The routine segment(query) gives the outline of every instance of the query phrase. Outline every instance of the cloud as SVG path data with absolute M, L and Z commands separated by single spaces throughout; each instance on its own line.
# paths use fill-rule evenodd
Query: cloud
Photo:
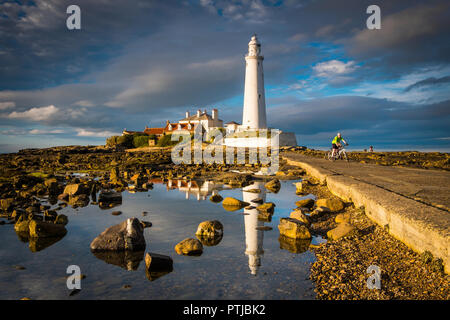
M 15 111 L 11 113 L 6 117 L 13 119 L 20 119 L 32 121 L 44 121 L 48 120 L 58 113 L 59 109 L 53 105 L 48 105 L 50 106 L 42 107 L 35 107 L 23 112 L 15 112 Z
M 64 132 L 66 131 L 57 129 L 53 130 L 47 130 L 37 129 L 33 129 L 28 132 L 28 133 L 34 135 L 44 135 L 57 134 L 61 134 L 66 133 Z
M 84 137 L 109 137 L 115 135 L 121 135 L 121 133 L 109 131 L 98 131 L 82 129 L 77 129 L 77 136 Z
M 438 78 L 432 77 L 416 82 L 413 84 L 404 89 L 404 92 L 409 92 L 410 90 L 420 88 L 426 86 L 430 86 L 443 84 L 448 83 L 450 82 L 450 76 L 444 76 L 446 77 Z
M 343 62 L 338 60 L 329 60 L 331 61 L 322 62 L 315 65 L 313 69 L 319 77 L 331 77 L 337 75 L 341 75 L 350 73 L 354 71 L 357 67 L 354 61 Z
M 0 102 L 0 110 L 4 110 L 9 109 L 15 107 L 15 103 L 11 101 L 6 101 L 8 102 Z

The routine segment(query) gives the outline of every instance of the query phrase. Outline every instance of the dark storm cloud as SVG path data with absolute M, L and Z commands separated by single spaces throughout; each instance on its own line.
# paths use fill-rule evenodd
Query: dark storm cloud
M 302 138 L 308 137 L 310 143 L 314 141 L 326 145 L 331 135 L 334 136 L 339 130 L 352 139 L 353 143 L 361 144 L 367 141 L 379 141 L 388 140 L 397 145 L 419 140 L 450 136 L 450 100 L 435 104 L 418 106 L 401 103 L 395 103 L 382 99 L 348 96 L 340 96 L 308 101 L 299 101 L 295 99 L 283 99 L 278 106 L 271 109 L 268 115 L 271 127 L 280 127 L 296 133 Z
M 450 81 L 450 76 L 444 76 L 446 77 L 439 78 L 435 78 L 433 77 L 422 80 L 415 83 L 407 87 L 404 91 L 407 92 L 413 89 L 419 88 L 427 86 L 441 85 L 442 84 L 449 83 Z
M 65 25 L 67 6 L 74 3 L 68 0 L 42 0 L 20 4 L 14 1 L 2 2 L 0 8 L 0 124 L 19 128 L 33 125 L 62 126 L 89 131 L 117 131 L 123 128 L 138 130 L 146 125 L 159 126 L 167 119 L 178 120 L 186 110 L 218 105 L 224 120 L 240 120 L 243 88 L 245 62 L 243 58 L 251 34 L 258 33 L 265 58 L 264 64 L 266 88 L 288 87 L 300 80 L 315 76 L 314 67 L 321 63 L 342 62 L 356 67 L 349 72 L 323 76 L 320 80 L 337 89 L 356 86 L 362 81 L 396 79 L 424 67 L 446 65 L 449 59 L 448 8 L 445 1 L 377 1 L 382 10 L 382 30 L 369 32 L 365 28 L 367 6 L 374 3 L 365 0 L 281 1 L 246 0 L 242 1 L 105 1 L 77 0 L 82 12 L 82 31 L 68 31 Z M 351 97 L 298 101 L 279 106 L 270 103 L 271 99 L 268 94 L 269 123 L 302 134 L 322 134 L 336 128 L 336 122 L 345 129 L 354 128 L 362 138 L 364 129 L 387 126 L 395 132 L 395 125 L 408 123 L 391 110 L 413 107 L 388 100 Z M 415 127 L 426 122 L 413 119 Z M 444 131 L 439 129 L 435 136 L 440 138 Z M 433 128 L 433 120 L 429 118 L 428 128 Z M 445 75 L 434 76 L 439 81 Z M 420 111 L 429 114 L 431 108 Z

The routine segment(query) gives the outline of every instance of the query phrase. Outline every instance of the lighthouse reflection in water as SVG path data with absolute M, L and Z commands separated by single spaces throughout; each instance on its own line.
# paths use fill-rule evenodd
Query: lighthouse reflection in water
M 242 195 L 243 201 L 250 203 L 250 207 L 254 207 L 250 209 L 244 208 L 245 244 L 245 253 L 248 257 L 249 268 L 252 275 L 257 275 L 261 262 L 261 257 L 264 255 L 263 244 L 264 231 L 257 228 L 264 226 L 264 222 L 258 219 L 258 211 L 256 207 L 259 204 L 252 202 L 260 197 L 260 202 L 265 202 L 266 198 L 266 192 L 263 181 L 255 181 L 250 185 L 243 188 Z M 173 189 L 177 189 L 186 194 L 186 199 L 189 199 L 190 195 L 194 196 L 198 200 L 207 200 L 209 195 L 214 194 L 221 190 L 232 189 L 226 185 L 214 183 L 213 181 L 188 181 L 180 179 L 169 179 L 165 181 L 168 190 Z M 155 183 L 161 183 L 164 181 L 158 181 L 154 180 Z M 259 188 L 259 193 L 253 192 Z M 252 189 L 252 192 L 247 191 Z

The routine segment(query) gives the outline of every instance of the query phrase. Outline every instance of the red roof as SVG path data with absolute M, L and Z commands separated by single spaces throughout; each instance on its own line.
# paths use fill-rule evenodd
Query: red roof
M 164 133 L 164 129 L 166 128 L 147 128 L 144 130 L 144 134 L 145 133 L 149 135 L 151 134 L 160 135 Z

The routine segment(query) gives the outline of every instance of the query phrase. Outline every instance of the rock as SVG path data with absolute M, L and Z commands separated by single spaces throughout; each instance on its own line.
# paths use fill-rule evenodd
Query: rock
M 153 253 L 147 253 L 145 256 L 146 272 L 146 277 L 151 281 L 157 280 L 156 279 L 173 271 L 173 259 L 169 256 Z
M 257 198 L 250 201 L 253 203 L 260 204 L 261 204 L 265 201 L 261 198 Z
M 345 206 L 343 201 L 342 201 L 338 199 L 318 199 L 316 202 L 316 206 L 319 207 L 321 206 L 329 208 L 331 212 L 337 212 L 343 210 Z
M 243 190 L 244 192 L 253 193 L 260 193 L 261 191 L 260 189 L 256 188 L 252 189 L 247 189 Z
M 70 184 L 65 186 L 63 194 L 64 192 L 70 196 L 76 195 L 85 194 L 89 192 L 89 189 L 84 185 L 80 183 L 76 183 L 78 184 Z
M 219 194 L 214 194 L 210 197 L 210 201 L 214 203 L 218 203 L 222 201 L 223 199 L 223 197 Z
M 275 204 L 271 202 L 266 203 L 262 204 L 255 208 L 260 212 L 264 212 L 268 213 L 273 214 L 275 206 Z
M 74 207 L 84 207 L 88 205 L 90 200 L 88 195 L 86 194 L 80 194 L 78 195 L 71 195 L 69 198 L 68 204 L 69 204 Z
M 344 222 L 339 224 L 337 224 L 339 225 L 335 228 L 327 232 L 327 237 L 331 240 L 337 240 L 343 237 L 345 237 L 353 235 L 357 233 L 357 229 L 352 225 L 348 223 Z
M 233 211 L 238 210 L 249 205 L 249 203 L 242 201 L 231 197 L 227 197 L 223 200 L 222 204 L 225 209 L 229 211 Z
M 14 200 L 13 198 L 4 198 L 6 199 L 1 199 L 0 202 L 1 209 L 4 211 L 10 211 L 11 208 L 12 210 L 12 207 Z
M 281 187 L 281 184 L 279 180 L 277 179 L 273 179 L 265 184 L 265 188 L 270 191 L 274 193 L 278 193 Z
M 329 208 L 320 206 L 322 207 L 318 207 L 311 212 L 310 214 L 310 218 L 314 220 L 315 220 L 323 216 L 324 214 L 329 213 L 331 212 Z
M 63 236 L 68 232 L 63 224 L 55 224 L 51 222 L 45 222 L 41 221 L 31 220 L 29 224 L 29 233 L 30 237 L 35 238 L 44 238 L 61 237 Z
M 272 217 L 273 213 L 265 211 L 258 211 L 258 217 L 257 217 L 259 221 L 266 222 L 271 222 Z
M 152 227 L 152 223 L 148 221 L 141 221 L 141 223 L 144 229 L 147 228 L 148 228 Z
M 303 193 L 306 186 L 309 185 L 309 181 L 307 180 L 302 180 L 302 181 L 294 183 L 294 184 L 296 187 L 296 194 L 301 194 Z
M 68 217 L 66 215 L 62 214 L 61 214 L 57 216 L 54 222 L 55 224 L 59 224 L 66 225 L 68 224 Z
M 295 219 L 307 225 L 311 224 L 310 223 L 309 218 L 304 214 L 302 210 L 298 209 L 291 212 L 290 217 L 290 218 Z
M 107 191 L 102 191 L 99 195 L 99 197 L 98 202 L 105 203 L 121 203 L 122 201 L 122 197 L 121 193 L 117 192 Z
M 297 207 L 302 207 L 310 209 L 314 206 L 315 203 L 313 199 L 307 198 L 309 199 L 304 199 L 296 201 L 295 203 Z
M 90 247 L 92 251 L 137 251 L 144 250 L 146 245 L 143 232 L 144 228 L 138 219 L 134 218 L 129 218 L 121 223 L 108 228 L 92 241 Z
M 298 239 L 311 239 L 311 235 L 308 229 L 304 224 L 299 221 L 295 219 L 289 218 L 281 218 L 278 227 L 281 235 L 291 238 Z
M 198 239 L 188 238 L 182 241 L 175 246 L 175 251 L 180 255 L 201 255 L 203 251 L 203 245 Z
M 44 185 L 47 187 L 49 195 L 57 195 L 59 194 L 61 189 L 58 182 L 56 178 L 51 178 L 44 181 Z
M 337 223 L 341 223 L 343 222 L 350 223 L 351 217 L 350 213 L 346 212 L 348 213 L 341 213 L 337 215 L 336 214 L 335 221 Z
M 14 226 L 14 231 L 15 229 L 16 233 L 29 234 L 29 220 L 24 218 L 24 216 L 21 216 L 17 221 Z
M 255 227 L 256 230 L 263 231 L 271 231 L 273 228 L 269 226 L 257 226 L 259 227 Z
M 68 201 L 69 199 L 69 194 L 65 193 L 61 193 L 63 194 L 58 195 L 57 199 L 63 201 Z
M 200 223 L 195 234 L 198 236 L 203 237 L 209 238 L 221 235 L 223 234 L 223 226 L 221 222 L 216 220 L 212 220 L 208 221 L 205 221 Z
M 423 263 L 424 262 L 426 264 L 430 263 L 431 261 L 432 263 L 433 257 L 433 256 L 431 252 L 427 250 L 423 252 L 420 257 Z

